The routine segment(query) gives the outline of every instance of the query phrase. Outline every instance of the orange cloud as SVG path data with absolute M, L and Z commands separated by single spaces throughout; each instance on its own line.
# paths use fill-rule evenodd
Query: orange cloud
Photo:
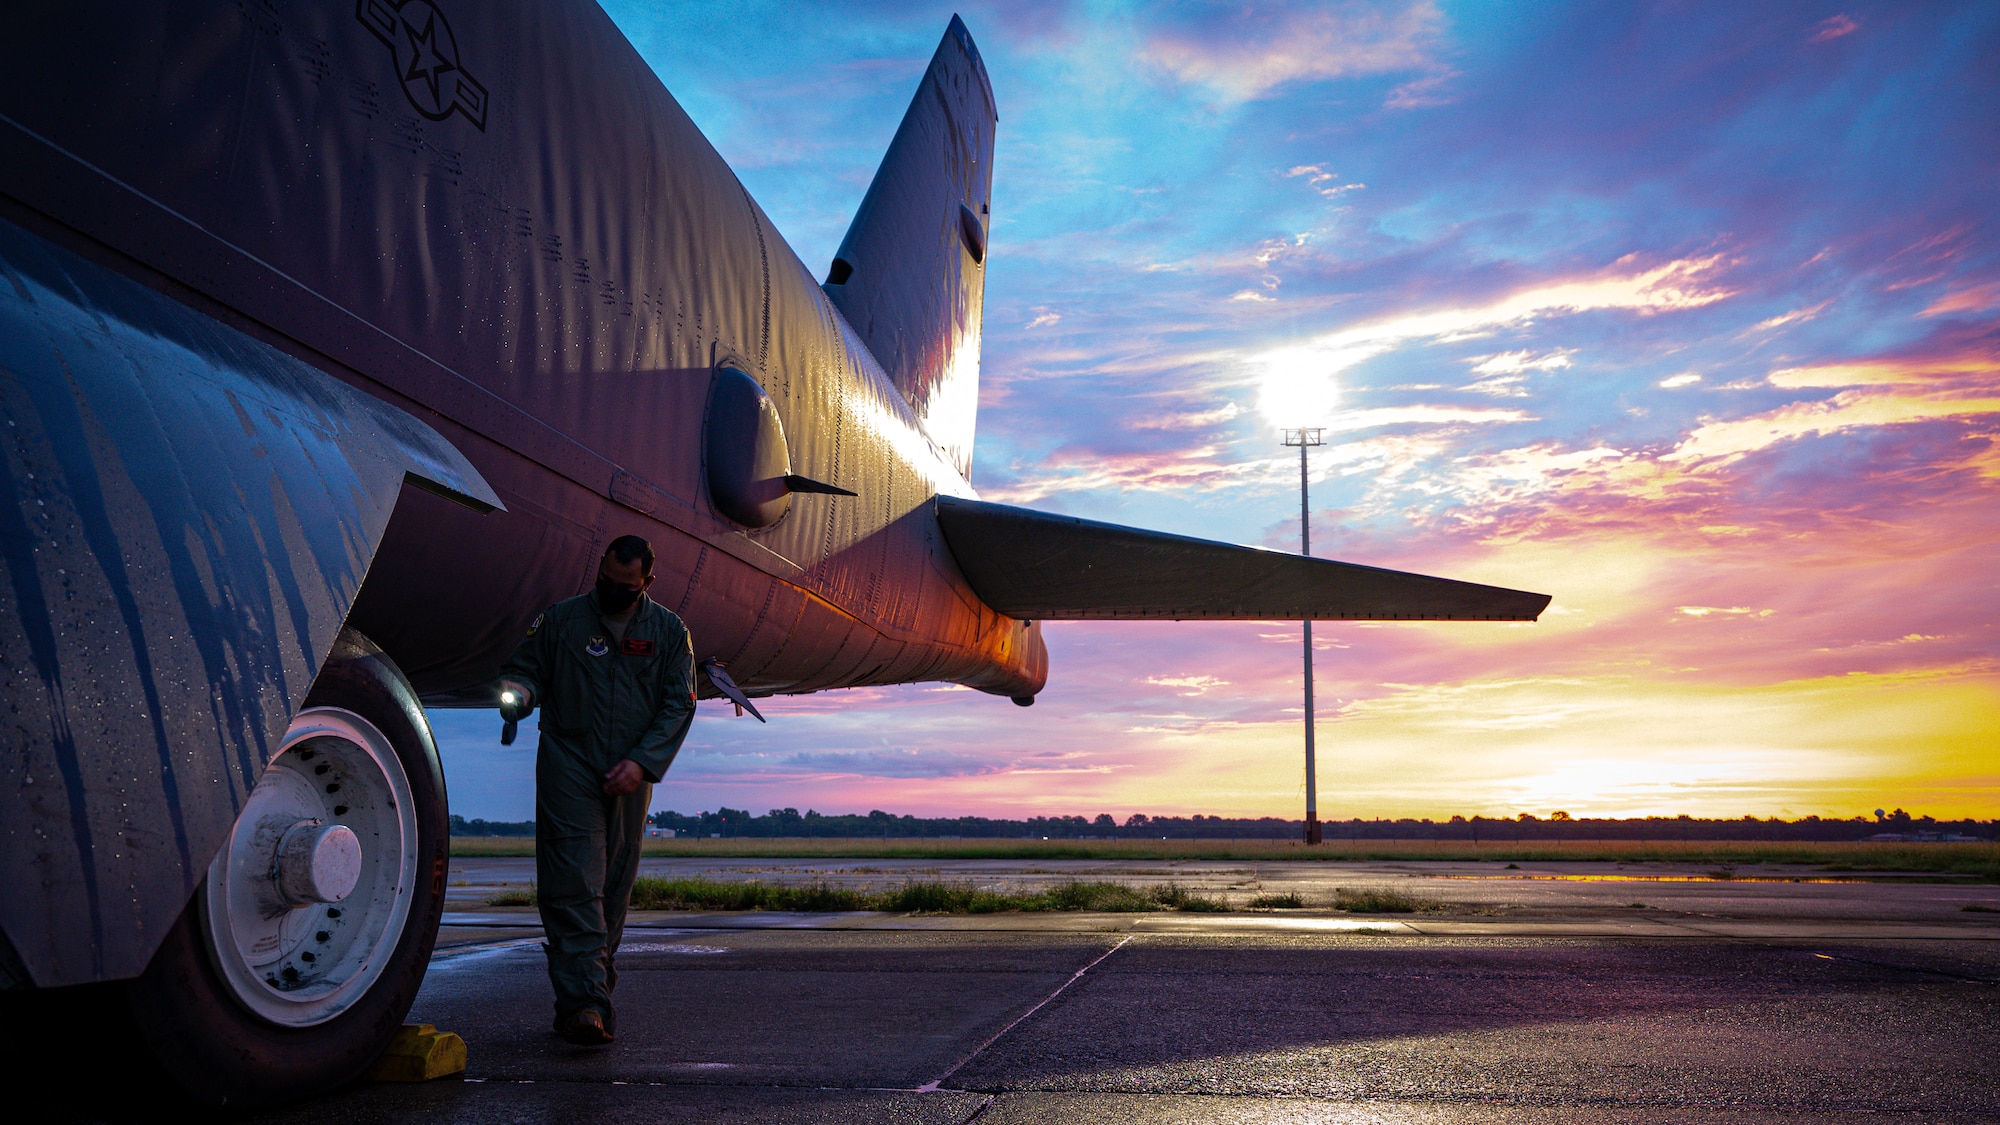
M 1733 460 L 1783 442 L 1810 436 L 1824 436 L 1858 428 L 1890 426 L 1916 422 L 2000 413 L 2000 394 L 1964 397 L 1948 395 L 1912 395 L 1863 391 L 1845 391 L 1824 402 L 1795 403 L 1756 416 L 1708 423 L 1695 429 L 1674 449 L 1658 458 L 1662 462 L 1694 465 Z

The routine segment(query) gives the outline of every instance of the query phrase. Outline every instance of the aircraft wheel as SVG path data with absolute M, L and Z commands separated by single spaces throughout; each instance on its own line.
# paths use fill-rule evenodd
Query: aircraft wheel
M 432 735 L 413 692 L 388 658 L 356 634 L 346 633 L 326 665 L 211 865 L 203 884 L 146 971 L 127 991 L 135 1021 L 165 1070 L 198 1098 L 216 1105 L 253 1106 L 304 1096 L 355 1078 L 369 1065 L 401 1026 L 423 980 L 441 916 L 449 840 L 444 782 Z

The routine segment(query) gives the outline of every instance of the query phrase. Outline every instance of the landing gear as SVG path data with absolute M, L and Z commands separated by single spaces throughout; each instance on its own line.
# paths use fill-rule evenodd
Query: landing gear
M 420 841 L 408 776 L 393 747 L 374 723 L 344 708 L 306 708 L 294 719 L 280 753 L 265 772 L 239 815 L 230 840 L 212 862 L 200 901 L 207 949 L 230 996 L 247 1010 L 282 1028 L 312 1027 L 336 1018 L 380 979 L 407 921 Z
M 135 1023 L 165 1070 L 194 1096 L 217 1105 L 252 1106 L 304 1096 L 351 1080 L 369 1065 L 400 1027 L 421 985 L 440 921 L 449 842 L 444 783 L 434 742 L 415 695 L 392 662 L 363 637 L 344 632 L 190 905 L 144 973 L 126 989 Z

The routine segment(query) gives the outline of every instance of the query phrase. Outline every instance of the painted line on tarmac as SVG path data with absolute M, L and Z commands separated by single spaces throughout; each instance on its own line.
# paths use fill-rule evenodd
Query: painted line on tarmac
M 961 1069 L 981 1053 L 1051 1002 L 1088 972 L 1130 942 L 1135 935 L 1128 934 L 1100 955 L 1078 970 L 1042 1000 L 983 1042 L 941 1074 L 937 1079 L 915 1088 L 920 1093 L 938 1092 L 942 1082 Z

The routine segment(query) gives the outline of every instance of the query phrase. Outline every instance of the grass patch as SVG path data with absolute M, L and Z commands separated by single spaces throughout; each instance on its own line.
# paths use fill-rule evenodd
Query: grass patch
M 991 913 L 1007 911 L 1038 912 L 1104 912 L 1127 913 L 1159 911 L 1222 912 L 1229 908 L 1224 902 L 1196 894 L 1175 883 L 1138 887 L 1116 882 L 1070 880 L 1039 891 L 991 891 L 963 884 L 932 881 L 913 881 L 897 889 L 874 896 L 872 909 L 912 913 Z
M 1072 881 L 1058 884 L 1036 894 L 1026 895 L 1019 909 L 1059 911 L 1144 912 L 1158 908 L 1146 891 L 1123 884 L 1105 881 Z
M 525 888 L 515 887 L 508 887 L 488 896 L 485 900 L 485 905 L 497 907 L 533 906 L 537 904 L 537 890 L 532 884 Z
M 1337 888 L 1333 904 L 1335 908 L 1352 913 L 1447 913 L 1452 907 L 1441 901 L 1384 889 L 1374 889 L 1355 891 L 1344 888 Z
M 980 914 L 1002 912 L 1021 908 L 1015 900 L 1021 896 L 979 889 L 966 884 L 938 882 L 911 882 L 885 895 L 880 908 L 890 912 L 925 914 Z
M 820 883 L 796 885 L 642 876 L 635 881 L 630 903 L 633 910 L 834 912 L 857 911 L 934 914 L 974 914 L 1008 912 L 1227 912 L 1227 902 L 1195 893 L 1175 883 L 1139 887 L 1113 882 L 1068 881 L 1037 891 L 992 891 L 961 883 L 916 880 L 887 891 L 864 891 Z M 488 906 L 536 906 L 536 889 L 532 886 L 503 888 L 485 899 Z M 1296 896 L 1283 896 L 1302 906 Z
M 879 909 L 923 913 L 986 913 L 1003 911 L 1104 912 L 1129 913 L 1168 910 L 1190 912 L 1223 912 L 1229 908 L 1221 901 L 1194 893 L 1173 882 L 1141 888 L 1115 882 L 1070 880 L 1039 891 L 1001 892 L 976 889 L 962 884 L 915 881 L 882 896 Z
M 1200 913 L 1220 913 L 1229 911 L 1228 905 L 1221 900 L 1199 895 L 1175 883 L 1168 883 L 1148 888 L 1146 892 L 1148 898 L 1161 908 L 1178 911 Z
M 822 883 L 792 886 L 750 882 L 721 882 L 695 878 L 666 878 L 642 876 L 635 881 L 630 907 L 641 910 L 682 910 L 835 912 L 879 909 L 875 895 Z
M 874 891 L 850 889 L 821 882 L 799 885 L 642 876 L 635 881 L 630 906 L 634 910 L 835 912 L 866 911 L 923 914 L 980 914 L 1006 912 L 1223 913 L 1233 909 L 1224 898 L 1202 894 L 1176 882 L 1140 886 L 1112 881 L 1064 881 L 1040 890 L 997 891 L 958 882 L 913 880 L 893 889 Z M 1444 913 L 1455 908 L 1439 900 L 1384 889 L 1354 890 L 1338 888 L 1331 906 L 1352 913 Z M 536 906 L 535 886 L 503 888 L 485 899 L 488 906 Z M 1303 909 L 1308 904 L 1301 894 L 1258 894 L 1246 903 L 1249 909 Z M 1966 910 L 1994 910 L 1973 903 Z

